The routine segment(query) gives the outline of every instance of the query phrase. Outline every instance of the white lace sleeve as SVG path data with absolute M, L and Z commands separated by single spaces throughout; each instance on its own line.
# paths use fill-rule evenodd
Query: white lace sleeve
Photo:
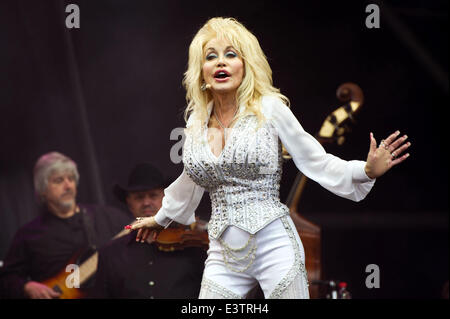
M 182 174 L 170 185 L 164 190 L 164 195 L 161 208 L 155 216 L 155 221 L 159 224 L 165 227 L 168 227 L 172 221 L 187 225 L 192 224 L 195 220 L 195 211 L 201 201 L 204 191 L 204 189 L 193 182 L 183 169 Z
M 306 176 L 315 181 L 328 190 L 339 196 L 355 201 L 359 201 L 365 198 L 372 188 L 376 179 L 370 179 L 366 174 L 364 169 L 366 162 L 357 160 L 346 161 L 326 152 L 322 146 L 315 138 L 305 131 L 290 109 L 280 99 L 273 97 L 264 97 L 262 101 L 262 110 L 265 117 L 270 121 L 277 131 L 280 139 L 283 144 L 292 157 L 294 162 L 299 170 Z

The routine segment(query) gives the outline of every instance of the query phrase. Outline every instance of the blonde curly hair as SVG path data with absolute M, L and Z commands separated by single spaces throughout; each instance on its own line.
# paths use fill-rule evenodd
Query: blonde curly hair
M 244 66 L 244 76 L 242 82 L 237 91 L 237 104 L 245 106 L 245 110 L 240 116 L 251 113 L 257 116 L 259 125 L 265 120 L 260 109 L 261 96 L 275 96 L 281 99 L 285 104 L 289 106 L 289 99 L 281 93 L 279 89 L 275 88 L 272 81 L 272 71 L 256 37 L 242 24 L 233 18 L 216 17 L 209 20 L 200 29 L 194 37 L 189 48 L 188 70 L 184 73 L 183 84 L 186 90 L 186 96 L 187 106 L 184 113 L 184 118 L 187 123 L 189 116 L 194 116 L 193 126 L 202 125 L 207 119 L 207 105 L 213 99 L 210 90 L 202 91 L 201 89 L 204 79 L 203 80 L 202 70 L 205 60 L 205 45 L 211 40 L 216 38 L 228 40 L 243 60 Z

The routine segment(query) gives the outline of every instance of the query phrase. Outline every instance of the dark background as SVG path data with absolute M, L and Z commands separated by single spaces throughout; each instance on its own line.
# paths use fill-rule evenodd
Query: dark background
M 273 70 L 274 85 L 290 98 L 293 111 L 307 132 L 316 133 L 327 115 L 340 105 L 335 96 L 336 87 L 349 80 L 360 85 L 365 95 L 365 104 L 343 146 L 327 145 L 326 150 L 345 159 L 365 159 L 369 148 L 369 133 L 373 132 L 378 142 L 397 129 L 409 135 L 411 158 L 381 178 L 364 201 L 356 203 L 335 196 L 311 181 L 307 185 L 298 209 L 304 216 L 322 227 L 323 278 L 347 281 L 354 298 L 440 298 L 443 285 L 448 279 L 448 160 L 446 156 L 448 119 L 444 114 L 448 106 L 448 1 L 261 1 L 56 1 L 3 1 L 0 5 L 0 226 L 0 260 L 4 257 L 15 231 L 37 215 L 32 182 L 32 169 L 39 155 L 55 150 L 66 154 L 78 163 L 80 174 L 79 201 L 120 206 L 110 190 L 115 182 L 125 182 L 130 169 L 138 162 L 151 161 L 173 179 L 181 173 L 182 165 L 172 163 L 169 156 L 170 148 L 176 143 L 168 138 L 173 128 L 185 126 L 182 116 L 185 100 L 181 80 L 187 65 L 188 46 L 196 31 L 210 18 L 216 16 L 234 16 L 257 36 Z M 365 28 L 366 5 L 377 2 L 381 7 L 381 26 L 378 30 Z M 65 28 L 65 6 L 70 3 L 78 3 L 81 13 L 81 29 Z M 367 264 L 378 264 L 381 274 L 380 289 L 368 289 L 365 285 Z M 282 200 L 286 197 L 296 174 L 293 162 L 286 162 L 281 187 Z M 208 219 L 209 196 L 205 195 L 197 214 Z

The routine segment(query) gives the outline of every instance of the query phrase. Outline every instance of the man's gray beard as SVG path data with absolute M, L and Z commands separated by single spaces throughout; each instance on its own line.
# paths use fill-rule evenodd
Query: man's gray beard
M 65 212 L 69 211 L 73 206 L 75 203 L 74 199 L 69 201 L 59 201 L 57 204 L 60 209 Z

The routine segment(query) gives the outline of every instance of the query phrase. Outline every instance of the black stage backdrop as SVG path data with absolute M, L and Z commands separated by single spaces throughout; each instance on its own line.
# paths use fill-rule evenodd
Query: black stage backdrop
M 297 210 L 322 227 L 323 239 L 322 246 L 324 279 L 346 280 L 354 298 L 440 298 L 443 285 L 448 279 L 448 160 L 446 156 L 448 119 L 444 114 L 448 105 L 448 1 L 304 1 L 300 2 L 266 1 L 47 1 L 2 1 L 0 8 L 0 150 L 0 260 L 4 257 L 15 231 L 37 215 L 32 182 L 32 167 L 39 156 L 50 151 L 60 151 L 77 161 L 81 175 L 78 198 L 80 202 L 103 203 L 121 207 L 111 193 L 112 184 L 126 180 L 128 172 L 137 162 L 150 161 L 174 179 L 182 170 L 182 164 L 172 163 L 168 154 L 176 141 L 170 139 L 171 130 L 185 125 L 182 116 L 185 102 L 181 80 L 187 65 L 188 46 L 198 28 L 213 16 L 232 16 L 244 23 L 258 38 L 273 70 L 274 85 L 290 98 L 293 111 L 308 132 L 316 133 L 326 116 L 338 106 L 334 91 L 343 82 L 351 81 L 359 84 L 367 97 L 356 124 L 342 146 L 325 146 L 328 151 L 344 159 L 365 159 L 369 148 L 369 133 L 373 131 L 378 142 L 396 129 L 409 135 L 411 158 L 378 180 L 375 187 L 364 201 L 356 203 L 336 197 L 313 182 L 308 183 Z M 80 9 L 80 29 L 69 29 L 65 27 L 66 5 L 76 3 Z M 370 264 L 378 264 L 381 274 L 380 289 L 367 289 L 365 267 Z M 381 28 L 366 28 L 366 6 L 372 3 L 380 5 Z M 296 169 L 292 161 L 285 164 L 280 196 L 285 199 L 296 174 Z M 204 219 L 208 218 L 209 197 L 205 195 L 198 213 Z

